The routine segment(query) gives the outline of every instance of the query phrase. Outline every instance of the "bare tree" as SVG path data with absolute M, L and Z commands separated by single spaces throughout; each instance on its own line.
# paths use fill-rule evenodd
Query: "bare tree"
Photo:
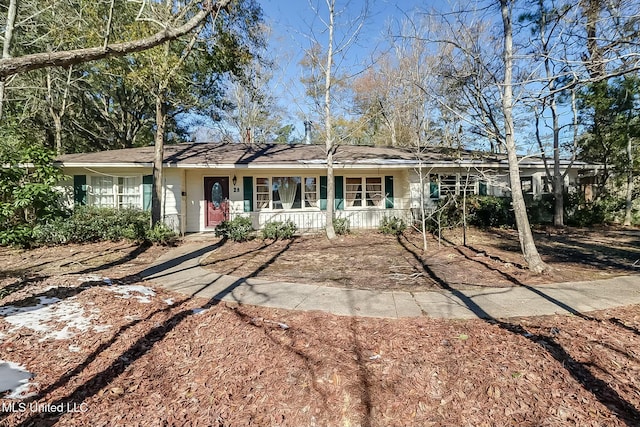
M 333 134 L 331 93 L 333 61 L 334 57 L 334 28 L 335 6 L 335 0 L 327 0 L 327 4 L 329 17 L 328 26 L 328 37 L 326 61 L 325 74 L 324 99 L 325 146 L 327 162 L 327 197 L 326 220 L 326 232 L 327 238 L 332 239 L 336 237 L 336 235 L 333 223 L 335 212 L 335 187 L 333 163 L 333 156 L 335 152 L 336 146 Z
M 513 37 L 512 12 L 513 0 L 500 0 L 500 8 L 503 26 L 503 54 L 504 78 L 501 90 L 502 110 L 504 117 L 504 137 L 508 160 L 512 200 L 517 229 L 522 252 L 530 270 L 540 274 L 549 268 L 542 260 L 535 244 L 530 226 L 520 180 L 520 175 L 513 118 L 513 107 L 514 103 L 513 92 Z
M 64 80 L 61 84 L 62 88 L 62 93 L 57 93 L 55 86 L 56 83 L 52 81 L 54 78 L 51 68 L 46 70 L 46 101 L 50 116 L 54 124 L 54 143 L 57 154 L 63 154 L 63 149 L 62 134 L 63 128 L 62 121 L 68 110 L 69 98 L 69 94 L 72 83 L 73 68 L 71 65 L 66 71 Z
M 246 144 L 263 143 L 270 141 L 279 127 L 279 118 L 282 114 L 274 98 L 267 89 L 272 76 L 271 71 L 256 59 L 247 68 L 246 77 L 234 77 L 230 79 L 229 91 L 225 105 L 222 109 L 224 115 L 222 128 L 232 128 L 234 132 L 228 132 L 239 135 L 240 141 Z
M 433 40 L 445 45 L 442 70 L 443 77 L 448 79 L 451 88 L 468 101 L 461 104 L 464 110 L 455 112 L 463 120 L 469 124 L 476 133 L 485 137 L 497 147 L 504 147 L 508 158 L 509 181 L 518 234 L 523 255 L 530 269 L 535 272 L 542 272 L 548 268 L 538 253 L 531 230 L 521 186 L 514 111 L 517 99 L 513 92 L 516 84 L 522 90 L 520 75 L 514 76 L 514 49 L 512 17 L 513 13 L 513 0 L 500 0 L 499 6 L 501 22 L 494 27 L 490 26 L 491 19 L 484 20 L 479 18 L 474 11 L 455 12 L 444 18 L 443 35 Z M 476 12 L 485 14 L 493 9 L 489 6 Z M 499 24 L 502 31 L 495 35 Z
M 325 51 L 318 39 L 311 37 L 312 46 L 306 52 L 306 57 L 303 64 L 310 66 L 311 76 L 303 80 L 307 87 L 307 94 L 314 100 L 321 111 L 319 112 L 322 119 L 327 169 L 326 223 L 325 230 L 328 239 L 334 239 L 336 235 L 333 222 L 335 217 L 335 193 L 334 156 L 341 140 L 345 138 L 337 135 L 334 116 L 334 99 L 338 87 L 344 86 L 349 77 L 343 75 L 339 76 L 336 69 L 338 65 L 336 59 L 344 60 L 348 50 L 358 37 L 366 17 L 367 6 L 366 1 L 360 15 L 354 20 L 350 22 L 349 28 L 340 38 L 336 37 L 336 17 L 345 13 L 346 7 L 341 10 L 336 10 L 336 0 L 325 0 L 326 9 L 326 17 L 321 17 L 320 11 L 315 10 L 316 15 L 321 21 L 323 25 L 323 30 L 327 35 Z

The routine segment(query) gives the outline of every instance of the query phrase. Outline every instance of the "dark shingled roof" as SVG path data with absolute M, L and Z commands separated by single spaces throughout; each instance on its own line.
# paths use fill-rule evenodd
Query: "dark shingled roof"
M 284 166 L 326 164 L 325 148 L 321 145 L 290 144 L 258 144 L 250 145 L 239 143 L 186 143 L 165 146 L 164 161 L 165 165 L 186 167 L 193 166 L 203 167 L 221 165 L 265 165 Z M 334 156 L 334 162 L 338 165 L 382 165 L 391 166 L 395 165 L 416 166 L 418 162 L 418 156 L 415 150 L 403 148 L 355 145 L 342 145 L 337 147 Z M 59 156 L 55 162 L 64 166 L 119 165 L 151 166 L 154 158 L 154 146 L 86 153 L 70 154 Z M 475 151 L 434 147 L 422 149 L 422 161 L 427 164 L 450 164 L 457 161 L 468 164 L 496 167 L 507 167 L 507 155 Z M 530 165 L 543 166 L 541 157 L 532 156 L 520 160 L 521 166 Z M 587 165 L 583 162 L 575 162 L 573 166 L 579 168 Z M 570 161 L 562 161 L 562 165 L 568 165 Z
M 288 144 L 261 144 L 249 145 L 237 143 L 191 143 L 187 144 L 165 145 L 164 164 L 197 165 L 289 164 L 318 163 L 326 160 L 325 147 L 320 145 Z M 336 148 L 334 159 L 337 163 L 384 164 L 417 162 L 416 153 L 408 149 L 387 147 L 348 145 L 343 145 Z M 70 154 L 59 156 L 57 162 L 64 164 L 152 164 L 154 155 L 154 146 L 86 153 Z M 457 160 L 461 154 L 466 160 L 504 161 L 505 155 L 481 155 L 467 151 L 439 149 L 434 148 L 423 153 L 423 160 L 435 162 Z

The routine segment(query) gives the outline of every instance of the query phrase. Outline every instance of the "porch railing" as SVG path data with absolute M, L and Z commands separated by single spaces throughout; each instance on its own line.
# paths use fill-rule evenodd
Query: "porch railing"
M 252 219 L 254 229 L 262 229 L 267 223 L 274 222 L 283 222 L 289 220 L 296 224 L 299 232 L 315 232 L 323 230 L 326 224 L 326 211 L 274 212 L 267 212 L 255 211 L 253 212 L 242 212 L 230 213 L 231 220 L 239 216 L 248 217 Z M 335 213 L 335 218 L 345 218 L 349 220 L 349 225 L 351 229 L 374 229 L 379 227 L 383 217 L 395 217 L 403 219 L 409 223 L 413 220 L 414 215 L 411 209 L 350 209 L 348 210 L 337 210 Z

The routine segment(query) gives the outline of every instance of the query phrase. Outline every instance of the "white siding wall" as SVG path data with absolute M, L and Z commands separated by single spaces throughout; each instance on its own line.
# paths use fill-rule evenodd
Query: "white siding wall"
M 162 218 L 165 223 L 176 232 L 181 233 L 185 231 L 183 226 L 184 220 L 182 214 L 183 210 L 181 193 L 184 191 L 183 184 L 183 171 L 179 169 L 169 168 L 165 168 L 163 171 L 164 190 L 163 195 Z

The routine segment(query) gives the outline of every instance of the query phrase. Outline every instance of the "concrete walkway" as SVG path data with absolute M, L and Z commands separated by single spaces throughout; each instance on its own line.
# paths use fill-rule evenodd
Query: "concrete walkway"
M 173 291 L 189 295 L 222 301 L 294 310 L 318 310 L 340 315 L 393 318 L 425 316 L 436 318 L 463 319 L 476 318 L 500 318 L 554 314 L 576 314 L 619 306 L 640 304 L 640 274 L 597 281 L 553 284 L 541 286 L 525 286 L 505 288 L 485 288 L 474 290 L 449 290 L 418 292 L 354 290 L 314 285 L 270 281 L 221 275 L 200 267 L 200 260 L 218 246 L 209 242 L 193 241 L 182 245 L 170 251 L 142 273 L 143 278 Z

